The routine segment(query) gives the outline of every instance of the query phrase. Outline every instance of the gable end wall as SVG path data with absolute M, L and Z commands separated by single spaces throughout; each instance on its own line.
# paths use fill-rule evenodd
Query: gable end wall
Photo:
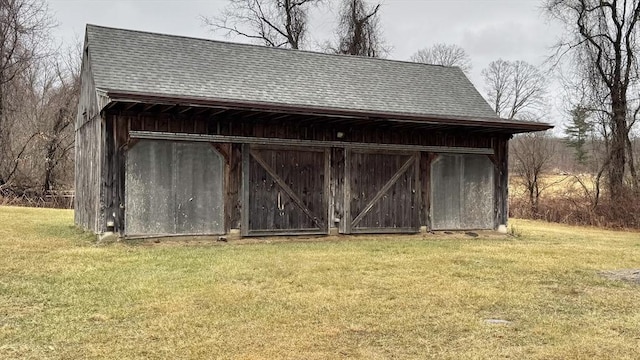
M 83 54 L 81 77 L 81 91 L 76 121 L 75 142 L 75 184 L 74 221 L 76 225 L 86 230 L 90 230 L 96 233 L 102 232 L 104 225 L 101 207 L 101 195 L 102 152 L 103 122 L 99 111 L 95 86 L 91 68 L 89 52 L 86 44 Z

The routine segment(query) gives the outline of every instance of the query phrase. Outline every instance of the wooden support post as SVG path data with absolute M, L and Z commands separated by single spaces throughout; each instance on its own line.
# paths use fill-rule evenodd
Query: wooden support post
M 327 230 L 327 234 L 330 234 L 332 226 L 333 220 L 333 208 L 331 205 L 331 200 L 333 197 L 331 191 L 331 151 L 328 147 L 324 151 L 324 184 L 323 199 L 324 205 L 327 210 L 326 221 Z
M 351 149 L 345 147 L 344 156 L 344 185 L 343 183 L 344 202 L 343 206 L 344 210 L 343 218 L 341 220 L 342 232 L 345 234 L 350 234 L 352 229 L 351 226 L 351 211 L 350 207 L 351 203 L 351 163 L 350 165 L 351 157 Z
M 250 186 L 249 175 L 250 168 L 249 164 L 250 150 L 250 145 L 245 143 L 242 147 L 242 179 L 241 194 L 242 192 L 241 200 L 241 236 L 247 236 L 249 231 L 249 210 Z

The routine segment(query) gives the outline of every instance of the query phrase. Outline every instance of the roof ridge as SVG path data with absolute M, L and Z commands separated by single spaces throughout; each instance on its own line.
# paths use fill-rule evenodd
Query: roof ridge
M 316 56 L 331 56 L 341 58 L 358 59 L 358 61 L 381 61 L 406 64 L 414 64 L 411 66 L 424 66 L 463 71 L 457 66 L 450 66 L 417 62 L 412 61 L 374 57 L 329 53 L 303 49 L 295 49 L 269 46 L 214 39 L 156 32 L 152 31 L 128 29 L 115 27 L 92 24 L 87 23 L 86 26 L 87 31 L 90 27 L 129 32 L 174 38 L 176 38 L 203 41 L 229 45 L 233 45 L 246 47 L 266 49 L 270 49 L 295 53 L 308 54 Z

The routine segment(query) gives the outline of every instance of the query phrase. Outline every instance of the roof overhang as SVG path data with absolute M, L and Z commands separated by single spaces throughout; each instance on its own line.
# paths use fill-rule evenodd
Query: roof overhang
M 210 107 L 226 109 L 286 113 L 299 115 L 322 116 L 374 121 L 381 120 L 392 122 L 419 125 L 443 125 L 467 128 L 479 128 L 513 134 L 527 132 L 544 131 L 554 127 L 549 123 L 494 118 L 451 117 L 438 115 L 428 115 L 391 112 L 376 112 L 354 109 L 348 109 L 313 107 L 288 104 L 245 102 L 234 100 L 197 97 L 173 96 L 172 95 L 110 90 L 97 90 L 101 98 L 101 111 L 120 103 L 139 103 L 169 105 L 192 107 Z

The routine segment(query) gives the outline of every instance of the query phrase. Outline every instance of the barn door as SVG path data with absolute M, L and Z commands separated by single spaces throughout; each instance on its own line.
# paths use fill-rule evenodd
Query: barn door
M 419 153 L 376 153 L 352 150 L 348 150 L 346 167 L 347 173 L 345 184 L 345 227 L 342 232 L 351 233 L 418 232 L 420 227 L 419 216 L 419 201 L 420 197 L 419 174 Z
M 243 149 L 243 235 L 253 236 L 272 235 L 328 234 L 329 153 L 327 149 L 261 147 L 253 145 L 246 145 Z
M 431 227 L 435 230 L 459 230 L 494 229 L 494 165 L 486 155 L 463 155 L 441 154 L 433 162 L 431 166 Z
M 154 140 L 140 140 L 127 153 L 125 189 L 125 235 L 193 235 L 220 234 L 224 233 L 224 207 L 223 194 L 224 162 L 222 157 L 209 143 L 195 143 Z

